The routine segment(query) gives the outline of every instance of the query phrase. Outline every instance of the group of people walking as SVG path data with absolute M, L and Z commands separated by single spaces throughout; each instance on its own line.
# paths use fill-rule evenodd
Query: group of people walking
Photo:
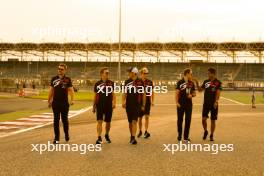
M 222 89 L 222 83 L 216 77 L 216 71 L 213 67 L 208 69 L 208 78 L 203 82 L 200 87 L 198 80 L 193 77 L 192 70 L 188 68 L 184 70 L 183 77 L 180 81 L 177 82 L 176 89 L 175 99 L 177 108 L 177 114 L 178 118 L 177 122 L 178 134 L 178 141 L 182 141 L 182 128 L 184 113 L 185 115 L 185 123 L 183 137 L 184 141 L 188 142 L 190 141 L 189 134 L 191 122 L 192 113 L 192 109 L 193 105 L 192 100 L 196 95 L 196 85 L 199 92 L 204 91 L 204 97 L 202 111 L 202 123 L 204 131 L 203 137 L 204 141 L 208 136 L 207 121 L 210 112 L 211 124 L 210 137 L 210 141 L 214 141 L 214 133 L 217 119 L 218 115 L 218 104 L 220 96 L 220 92 Z
M 207 121 L 210 112 L 211 121 L 210 140 L 213 141 L 214 137 L 215 126 L 218 114 L 218 103 L 222 87 L 221 82 L 216 77 L 216 70 L 212 68 L 208 68 L 208 80 L 207 78 L 200 87 L 198 80 L 193 77 L 191 68 L 186 68 L 183 73 L 183 78 L 177 82 L 176 87 L 175 100 L 176 102 L 177 116 L 178 141 L 185 140 L 183 141 L 190 142 L 189 134 L 191 122 L 192 110 L 192 100 L 196 95 L 196 90 L 200 91 L 204 91 L 204 100 L 202 112 L 202 123 L 204 131 L 203 137 L 204 141 L 208 136 Z M 130 144 L 135 145 L 137 144 L 136 137 L 144 136 L 144 138 L 148 138 L 151 136 L 148 130 L 149 126 L 149 119 L 151 107 L 154 105 L 154 100 L 155 94 L 153 90 L 154 86 L 152 81 L 148 78 L 149 70 L 145 67 L 139 70 L 135 67 L 132 67 L 127 70 L 128 74 L 128 78 L 122 86 L 122 102 L 122 106 L 126 111 L 129 126 L 130 138 Z M 58 75 L 52 78 L 50 86 L 48 101 L 49 107 L 52 107 L 54 115 L 54 133 L 55 135 L 53 143 L 58 144 L 60 139 L 59 122 L 61 117 L 63 123 L 63 127 L 65 135 L 65 141 L 70 141 L 68 117 L 69 105 L 74 105 L 74 96 L 71 79 L 66 76 L 67 65 L 61 63 L 58 67 Z M 110 72 L 108 68 L 106 67 L 100 70 L 100 80 L 95 83 L 94 90 L 93 111 L 96 115 L 97 123 L 97 137 L 96 144 L 102 144 L 103 120 L 105 123 L 105 133 L 104 138 L 107 143 L 111 143 L 110 134 L 111 123 L 113 112 L 116 107 L 117 100 L 115 91 L 116 85 L 113 81 L 109 79 Z M 185 124 L 184 131 L 182 127 L 185 114 Z M 145 120 L 144 131 L 142 122 L 143 116 Z M 68 100 L 68 95 L 70 95 L 70 100 Z
M 129 125 L 130 137 L 130 144 L 137 144 L 136 136 L 137 128 L 139 124 L 139 132 L 137 137 L 141 137 L 143 135 L 142 130 L 142 118 L 145 117 L 145 127 L 144 138 L 149 138 L 150 134 L 148 131 L 149 118 L 151 106 L 153 105 L 154 99 L 154 95 L 153 91 L 147 93 L 144 89 L 149 88 L 152 90 L 153 86 L 153 82 L 146 77 L 149 72 L 147 68 L 143 68 L 139 71 L 136 67 L 132 67 L 127 70 L 130 77 L 125 81 L 123 90 L 122 95 L 122 107 L 125 108 Z M 93 112 L 96 113 L 97 121 L 97 131 L 98 139 L 96 140 L 96 144 L 102 144 L 102 139 L 101 135 L 102 133 L 102 124 L 104 120 L 106 124 L 105 127 L 105 139 L 107 143 L 111 143 L 109 135 L 110 127 L 112 116 L 113 110 L 116 106 L 115 83 L 109 79 L 109 68 L 102 68 L 100 72 L 101 79 L 95 84 L 94 89 L 95 94 L 94 99 Z M 139 72 L 141 76 L 139 79 Z M 142 89 L 142 91 L 139 90 Z

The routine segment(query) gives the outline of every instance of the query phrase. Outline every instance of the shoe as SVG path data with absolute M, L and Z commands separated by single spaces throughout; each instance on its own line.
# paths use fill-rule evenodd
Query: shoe
M 145 130 L 144 138 L 149 138 L 150 137 L 150 133 L 149 133 L 146 131 Z
M 208 133 L 208 131 L 206 130 L 204 131 L 203 140 L 206 140 Z
M 131 143 L 133 137 L 131 135 L 130 140 L 129 144 L 130 143 Z
M 189 143 L 192 141 L 188 138 L 189 139 L 184 139 L 184 142 Z
M 109 135 L 106 134 L 105 137 L 105 139 L 107 143 L 111 143 L 111 141 Z
M 102 140 L 101 136 L 99 136 L 96 142 L 96 144 L 102 144 Z
M 213 134 L 211 134 L 210 137 L 210 141 L 214 141 Z
M 177 141 L 181 141 L 181 139 L 182 139 L 179 135 L 177 139 L 179 140 Z
M 137 143 L 136 139 L 131 139 L 130 143 L 133 145 L 136 145 Z
M 137 136 L 138 138 L 142 136 L 142 131 L 140 130 Z
M 65 140 L 67 143 L 70 139 L 70 138 L 67 134 L 67 136 L 65 136 Z
M 53 140 L 53 144 L 59 144 L 59 141 L 57 140 Z

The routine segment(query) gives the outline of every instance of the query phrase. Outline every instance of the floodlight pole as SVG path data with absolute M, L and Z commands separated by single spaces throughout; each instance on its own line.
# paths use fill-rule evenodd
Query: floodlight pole
M 119 0 L 119 52 L 118 67 L 118 80 L 120 84 L 121 82 L 121 11 L 122 13 L 121 9 L 122 3 L 121 5 L 121 0 Z

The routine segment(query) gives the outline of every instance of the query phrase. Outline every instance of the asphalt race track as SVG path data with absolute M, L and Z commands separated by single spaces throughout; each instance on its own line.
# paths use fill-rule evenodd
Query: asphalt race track
M 151 113 L 150 129 L 151 137 L 147 139 L 142 138 L 138 139 L 138 145 L 134 146 L 129 144 L 129 137 L 128 124 L 126 118 L 125 110 L 118 106 L 114 113 L 111 132 L 112 144 L 103 143 L 101 152 L 88 152 L 84 155 L 79 152 L 44 152 L 41 154 L 32 150 L 31 144 L 45 144 L 53 139 L 53 129 L 51 125 L 11 136 L 0 138 L 0 176 L 23 175 L 90 175 L 120 175 L 124 176 L 133 175 L 143 176 L 150 175 L 215 175 L 247 175 L 264 175 L 264 130 L 263 126 L 264 122 L 264 105 L 259 105 L 256 109 L 252 109 L 249 105 L 243 105 L 224 99 L 220 100 L 219 118 L 215 136 L 215 142 L 205 141 L 202 140 L 201 112 L 202 94 L 199 94 L 194 100 L 194 106 L 190 137 L 193 143 L 200 144 L 234 144 L 234 151 L 230 152 L 218 152 L 218 155 L 203 151 L 189 152 L 179 152 L 172 153 L 164 150 L 164 144 L 177 144 L 176 121 L 176 111 L 174 103 L 174 93 L 167 93 L 169 94 L 156 95 L 156 101 Z M 90 111 L 86 112 L 70 120 L 70 133 L 71 139 L 69 144 L 94 144 L 96 139 L 96 132 L 95 115 Z M 61 143 L 65 143 L 61 135 Z

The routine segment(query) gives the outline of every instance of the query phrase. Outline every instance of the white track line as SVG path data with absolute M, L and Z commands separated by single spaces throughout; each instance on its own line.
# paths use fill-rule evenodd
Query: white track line
M 13 126 L 0 126 L 0 130 L 2 130 L 15 129 L 19 128 L 21 127 Z
M 24 129 L 19 130 L 17 131 L 2 135 L 2 136 L 0 134 L 0 137 L 7 137 L 10 136 L 21 133 L 35 129 L 40 128 L 51 124 L 54 122 L 50 122 L 36 126 Z M 91 108 L 92 110 L 92 106 L 90 106 L 84 109 L 80 109 L 82 110 L 76 111 L 78 112 L 74 114 L 69 116 L 68 118 L 71 118 L 81 114 L 90 110 Z
M 54 116 L 50 115 L 33 115 L 29 117 L 33 118 L 52 118 Z
M 12 125 L 23 126 L 27 125 L 25 126 L 37 124 L 37 125 L 40 124 L 44 124 L 42 123 L 36 123 L 32 122 L 34 123 L 30 122 L 22 122 L 14 121 L 11 121 L 7 122 L 0 122 L 0 125 Z
M 39 122 L 49 122 L 54 120 L 52 119 L 39 119 L 35 118 L 37 119 L 33 118 L 21 118 L 16 120 L 26 121 Z
M 78 113 L 80 111 L 76 110 L 71 110 L 70 112 L 69 110 L 69 114 L 74 113 Z
M 221 98 L 232 102 L 240 105 L 247 105 L 240 102 L 227 98 L 223 97 L 221 97 Z
M 41 113 L 44 115 L 53 115 L 53 113 Z
M 53 118 L 53 113 L 42 113 L 42 115 L 32 115 L 35 116 L 52 116 Z M 68 115 L 71 115 L 77 113 L 75 112 L 69 112 Z
M 154 104 L 154 108 L 156 106 L 176 106 L 176 104 Z M 239 106 L 237 105 L 242 106 L 239 104 L 230 104 L 232 103 L 228 104 L 225 104 L 219 103 L 220 106 L 233 106 L 231 105 L 235 106 Z M 193 105 L 203 106 L 202 105 L 204 104 L 198 104 L 194 103 Z M 257 103 L 257 105 L 258 105 L 258 104 Z

